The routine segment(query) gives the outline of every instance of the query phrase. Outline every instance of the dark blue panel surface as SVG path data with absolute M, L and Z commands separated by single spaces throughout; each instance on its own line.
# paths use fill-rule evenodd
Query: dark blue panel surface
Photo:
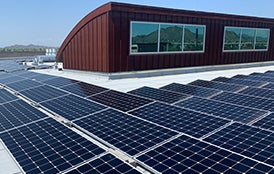
M 15 101 L 0 105 L 0 132 L 15 128 L 19 126 L 21 126 L 25 124 L 30 123 L 39 119 L 48 117 L 47 115 L 41 112 L 27 103 L 21 100 L 17 100 Z
M 0 84 L 4 85 L 15 82 L 20 81 L 25 79 L 27 79 L 22 77 L 16 76 L 8 76 L 10 77 L 0 79 Z
M 129 112 L 132 114 L 143 119 L 145 119 L 166 127 L 194 136 L 199 138 L 220 127 L 224 125 L 229 122 L 229 121 L 196 112 L 183 109 L 165 104 L 159 103 L 154 103 L 145 107 Z
M 269 114 L 269 115 L 254 123 L 253 124 L 253 125 L 264 129 L 268 129 L 274 131 L 274 113 L 273 113 Z
M 73 170 L 68 172 L 67 174 L 91 174 L 95 173 L 106 174 L 139 174 L 140 172 L 130 166 L 114 156 L 110 154 L 107 154 L 105 155 L 79 167 Z
M 274 100 L 270 99 L 263 98 L 259 97 L 251 96 L 242 94 L 238 94 L 232 93 L 224 92 L 220 94 L 211 98 L 212 99 L 227 102 L 233 104 L 250 107 L 258 109 L 266 110 L 274 112 Z
M 149 103 L 153 101 L 148 99 L 147 99 L 136 96 L 133 96 L 133 95 L 120 92 L 112 90 L 104 92 L 103 92 L 90 97 L 88 98 L 90 99 L 106 105 L 120 110 L 123 111 L 127 111 L 140 107 Z
M 255 81 L 247 80 L 236 78 L 229 78 L 223 77 L 219 77 L 215 79 L 212 80 L 214 81 L 228 83 L 242 85 L 248 86 L 259 87 L 265 84 L 265 82 Z
M 243 155 L 274 166 L 274 133 L 269 131 L 264 130 L 254 127 L 237 123 L 235 123 L 206 138 L 205 140 L 216 145 L 220 146 L 224 148 Z
M 55 78 L 59 78 L 56 76 L 44 74 L 36 73 L 36 75 L 31 77 L 31 79 L 35 80 L 39 82 L 43 82 L 44 81 Z
M 157 89 L 149 87 L 144 87 L 128 92 L 135 95 L 137 95 L 148 98 L 155 100 L 164 102 L 169 103 L 173 103 L 182 99 L 189 97 L 189 95 L 176 93 L 175 92 L 167 91 L 159 89 Z
M 192 95 L 202 97 L 209 97 L 220 92 L 220 90 L 213 89 L 207 88 L 197 86 L 189 85 L 185 85 L 176 83 L 172 83 L 170 84 L 160 88 L 161 89 L 165 90 L 172 91 L 180 93 Z
M 155 145 L 164 141 L 173 136 L 177 135 L 177 132 L 172 131 L 142 120 L 123 113 L 112 109 L 108 109 L 108 110 L 85 117 L 78 120 L 74 121 L 74 123 L 107 142 L 127 153 L 130 155 L 135 155 Z
M 87 160 L 106 151 L 104 150 L 79 135 L 56 121 L 50 118 L 47 119 L 43 120 L 15 129 L 0 134 L 0 137 L 3 141 L 11 153 L 15 158 L 26 173 L 48 173 L 46 174 L 58 173 L 80 164 L 86 160 Z
M 267 113 L 267 111 L 263 111 L 255 109 L 243 107 L 243 106 L 234 105 L 227 103 L 209 99 L 206 99 L 194 97 L 180 102 L 175 105 L 185 108 L 192 109 L 197 111 L 202 112 L 223 118 L 224 118 L 245 123 L 248 123 L 253 120 Z
M 79 81 L 66 78 L 60 77 L 55 77 L 57 78 L 53 78 L 43 81 L 44 84 L 45 82 L 45 84 L 57 87 L 61 87 L 67 85 L 68 85 L 79 82 Z
M 8 85 L 4 85 L 6 86 L 13 90 L 18 92 L 24 90 L 32 88 L 43 85 L 43 84 L 34 80 L 28 79 L 24 79 L 26 80 L 23 80 L 7 84 Z
M 4 89 L 0 89 L 0 104 L 4 103 L 18 99 L 18 97 L 12 94 Z
M 21 91 L 20 94 L 36 102 L 42 102 L 48 100 L 65 95 L 68 94 L 65 92 L 47 85 L 43 85 L 45 86 L 40 86 L 33 88 Z
M 95 94 L 100 93 L 104 91 L 108 90 L 108 89 L 98 86 L 90 84 L 83 82 L 78 82 L 80 83 L 76 83 L 62 87 L 61 89 L 68 91 L 72 93 L 83 97 L 87 97 Z
M 247 86 L 234 84 L 230 84 L 219 82 L 209 81 L 201 80 L 197 80 L 188 84 L 190 84 L 190 85 L 206 87 L 206 88 L 210 88 L 217 89 L 221 90 L 234 92 L 238 91 L 242 89 Z
M 69 120 L 71 120 L 85 116 L 101 110 L 107 108 L 105 107 L 92 101 L 70 94 L 68 95 L 51 100 L 50 100 L 40 103 L 42 106 Z
M 257 88 L 249 87 L 245 89 L 239 92 L 239 93 L 244 94 L 250 95 L 253 96 L 261 97 L 270 99 L 274 99 L 274 90 L 269 89 Z
M 223 173 L 265 173 L 273 173 L 273 168 L 266 165 L 244 157 L 220 148 L 209 144 L 183 135 L 182 136 L 164 144 L 136 158 L 142 162 L 149 166 L 158 172 L 166 174 L 185 173 L 197 174 L 200 173 L 216 174 Z

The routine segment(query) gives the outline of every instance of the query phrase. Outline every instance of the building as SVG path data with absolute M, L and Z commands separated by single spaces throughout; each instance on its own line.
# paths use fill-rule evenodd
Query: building
M 163 8 L 110 2 L 94 10 L 81 20 L 72 30 L 62 44 L 57 54 L 57 61 L 63 61 L 63 68 L 69 69 L 108 73 L 170 68 L 188 67 L 210 65 L 217 65 L 269 61 L 274 61 L 274 47 L 273 43 L 274 19 L 222 14 L 192 11 Z

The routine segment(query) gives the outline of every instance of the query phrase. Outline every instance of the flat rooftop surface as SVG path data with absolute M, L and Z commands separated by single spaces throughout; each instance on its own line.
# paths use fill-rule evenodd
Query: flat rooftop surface
M 168 84 L 176 82 L 177 83 L 185 84 L 189 83 L 198 79 L 207 80 L 211 80 L 218 77 L 231 77 L 240 74 L 244 75 L 248 75 L 252 73 L 257 72 L 261 73 L 270 70 L 274 70 L 274 66 L 262 66 L 257 67 L 253 67 L 239 68 L 241 69 L 236 68 L 221 70 L 200 72 L 196 72 L 183 74 L 167 75 L 150 77 L 132 78 L 119 79 L 111 80 L 107 77 L 88 72 L 82 71 L 70 71 L 72 70 L 57 71 L 56 69 L 52 69 L 34 70 L 34 72 L 64 77 L 82 81 L 118 91 L 122 92 L 126 92 L 145 86 L 157 88 L 161 87 Z M 237 67 L 237 65 L 234 66 Z

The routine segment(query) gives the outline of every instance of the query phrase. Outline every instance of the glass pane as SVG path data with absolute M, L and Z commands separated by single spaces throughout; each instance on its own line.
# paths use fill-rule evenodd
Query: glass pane
M 255 37 L 254 39 L 255 35 L 255 29 L 248 29 L 244 28 L 243 30 L 242 28 L 241 43 L 241 47 L 239 47 L 243 50 L 247 50 L 254 49 L 254 43 Z
M 158 50 L 158 24 L 140 23 L 132 23 L 132 38 L 131 53 L 140 52 L 157 52 Z
M 160 25 L 160 50 L 161 52 L 176 51 L 182 51 L 182 36 L 183 30 L 182 25 L 173 25 L 164 24 Z
M 267 49 L 268 47 L 268 46 L 269 30 L 265 29 L 257 29 L 256 36 L 256 40 L 255 49 Z
M 189 26 L 185 26 L 184 33 L 184 51 L 203 51 L 204 37 L 205 27 L 201 26 L 191 26 L 187 25 Z
M 239 50 L 239 46 L 240 38 L 241 29 L 239 28 L 225 28 L 225 37 L 224 46 L 224 50 Z

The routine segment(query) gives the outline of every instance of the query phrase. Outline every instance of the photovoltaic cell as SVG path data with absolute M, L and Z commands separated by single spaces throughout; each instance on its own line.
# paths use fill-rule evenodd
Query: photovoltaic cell
M 180 102 L 176 104 L 178 106 L 209 114 L 223 118 L 224 118 L 245 123 L 248 123 L 253 120 L 261 116 L 266 114 L 268 112 L 249 108 L 247 108 L 242 106 L 234 105 L 227 103 L 209 99 L 197 98 L 198 97 L 193 97 L 186 100 Z
M 24 90 L 32 88 L 43 85 L 42 83 L 32 80 L 28 79 L 24 79 L 26 80 L 17 81 L 17 82 L 10 83 L 4 86 L 8 87 L 13 90 L 18 92 Z
M 141 152 L 178 134 L 178 133 L 142 120 L 112 109 L 108 109 L 108 110 L 85 117 L 78 120 L 74 121 L 75 124 L 81 127 L 105 141 L 130 155 L 135 155 Z
M 4 89 L 0 89 L 0 104 L 15 100 L 19 99 L 18 98 L 18 97 L 12 94 Z
M 229 122 L 229 121 L 203 114 L 168 105 L 160 103 L 154 103 L 141 108 L 140 108 L 131 112 L 130 113 L 136 116 L 150 121 L 166 127 L 195 137 L 199 138 L 223 126 Z
M 165 174 L 182 173 L 206 173 L 210 174 L 227 173 L 273 173 L 273 168 L 266 165 L 244 157 L 220 148 L 209 144 L 205 142 L 201 141 L 183 135 L 156 148 L 145 153 L 136 158 L 152 168 L 158 172 Z
M 140 107 L 149 103 L 153 101 L 148 99 L 147 99 L 136 96 L 129 94 L 124 93 L 112 90 L 104 92 L 89 97 L 89 99 L 93 100 L 106 105 L 117 109 L 123 111 L 127 111 Z
M 274 131 L 274 113 L 272 113 L 262 119 L 254 123 L 253 124 L 253 125 L 261 128 L 270 130 Z
M 31 78 L 35 76 L 39 75 L 39 73 L 37 73 L 29 71 L 17 71 L 10 73 L 10 74 L 22 77 L 30 79 Z
M 0 105 L 0 132 L 6 131 L 10 129 L 13 129 L 19 126 L 38 120 L 42 118 L 47 118 L 48 116 L 30 105 L 22 100 L 17 100 L 4 104 Z
M 42 106 L 65 118 L 69 120 L 71 120 L 85 116 L 101 110 L 107 108 L 105 107 L 92 101 L 70 94 L 65 96 L 50 100 L 43 102 L 40 103 Z
M 55 77 L 57 78 L 53 78 L 43 81 L 44 84 L 45 82 L 45 84 L 57 87 L 61 87 L 67 85 L 68 85 L 79 82 L 79 81 L 66 78 L 60 77 Z
M 137 95 L 148 98 L 155 100 L 164 102 L 169 103 L 173 103 L 182 99 L 189 97 L 189 95 L 176 93 L 170 91 L 160 90 L 162 89 L 157 89 L 149 87 L 144 87 L 134 90 L 129 92 L 129 93 Z
M 0 84 L 4 85 L 10 83 L 17 82 L 18 81 L 26 79 L 25 78 L 17 76 L 11 76 L 6 78 L 0 79 Z
M 110 154 L 106 154 L 106 155 L 91 161 L 90 162 L 79 167 L 73 170 L 68 172 L 67 174 L 89 174 L 93 173 L 104 174 L 139 174 L 140 172 L 130 166 L 114 156 Z
M 36 102 L 40 102 L 44 101 L 58 97 L 68 94 L 65 92 L 60 90 L 47 85 L 43 85 L 45 86 L 40 86 L 33 88 L 21 91 L 20 94 Z
M 270 83 L 266 84 L 266 85 L 261 88 L 264 88 L 274 90 L 274 83 Z
M 15 158 L 26 173 L 49 173 L 47 174 L 57 173 L 61 172 L 92 158 L 106 151 L 92 143 L 66 127 L 54 120 L 49 118 L 15 129 L 11 130 L 7 132 L 0 134 L 0 137 L 3 141 L 11 153 Z
M 76 83 L 62 87 L 60 88 L 62 89 L 72 93 L 83 97 L 87 97 L 95 94 L 100 93 L 104 91 L 107 91 L 108 89 L 98 86 L 90 84 L 83 82 L 78 82 L 80 83 Z
M 233 104 L 250 107 L 258 109 L 266 110 L 274 112 L 274 100 L 265 98 L 257 97 L 241 94 L 237 94 L 233 93 L 224 92 L 220 94 L 211 98 L 212 99 L 227 102 Z
M 233 84 L 229 84 L 220 82 L 209 81 L 201 80 L 197 80 L 188 84 L 190 84 L 190 85 L 206 87 L 207 88 L 211 88 L 216 89 L 223 90 L 225 91 L 236 92 L 242 89 L 247 86 Z
M 44 74 L 36 73 L 36 75 L 30 78 L 39 82 L 42 82 L 50 79 L 57 78 L 59 77 L 55 76 Z
M 206 138 L 205 141 L 207 141 L 214 144 L 224 148 L 243 155 L 257 160 L 268 164 L 274 166 L 274 154 L 273 156 L 274 148 L 274 133 L 269 131 L 264 130 L 254 127 L 237 123 L 235 123 Z
M 270 99 L 274 99 L 274 90 L 269 89 L 257 88 L 249 87 L 245 89 L 239 92 L 239 93 L 244 94 L 248 94 L 246 95 L 261 97 Z
M 189 85 L 185 85 L 176 83 L 172 83 L 170 84 L 165 86 L 160 88 L 160 89 L 165 90 L 172 91 L 180 93 L 192 95 L 202 97 L 209 97 L 220 92 L 220 90 L 213 89 L 207 88 L 197 86 Z
M 219 78 L 213 79 L 213 81 L 228 83 L 242 85 L 248 86 L 259 87 L 265 84 L 265 82 L 256 81 L 246 80 L 235 78 L 217 77 Z
M 232 78 L 238 78 L 244 80 L 250 80 L 255 81 L 266 82 L 264 83 L 269 82 L 274 82 L 274 79 L 273 79 L 259 75 L 247 75 L 249 76 L 241 75 L 237 75 Z

